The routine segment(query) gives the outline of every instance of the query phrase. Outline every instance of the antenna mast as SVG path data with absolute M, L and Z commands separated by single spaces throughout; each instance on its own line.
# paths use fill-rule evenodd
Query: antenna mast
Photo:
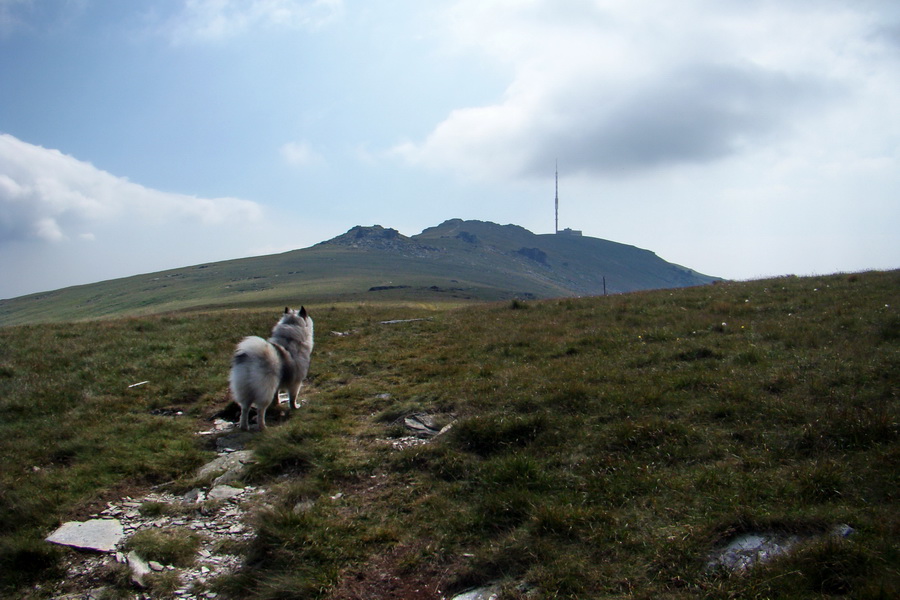
M 557 159 L 555 170 L 555 233 L 558 234 L 559 233 L 558 224 L 558 210 L 559 206 L 558 189 L 558 161 Z

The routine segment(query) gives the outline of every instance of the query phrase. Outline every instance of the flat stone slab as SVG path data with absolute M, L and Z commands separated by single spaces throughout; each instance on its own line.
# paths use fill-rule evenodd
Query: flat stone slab
M 227 500 L 240 495 L 245 491 L 242 489 L 236 488 L 226 485 L 217 485 L 208 492 L 207 498 L 210 500 Z
M 46 538 L 47 542 L 88 550 L 107 552 L 114 550 L 119 541 L 124 537 L 124 530 L 120 521 L 116 519 L 94 519 L 84 522 L 68 521 Z
M 720 566 L 731 571 L 743 571 L 759 563 L 767 562 L 776 557 L 787 553 L 801 538 L 795 535 L 780 534 L 771 532 L 763 533 L 746 533 L 735 538 L 712 559 L 707 564 L 708 568 L 714 568 Z
M 246 464 L 252 462 L 253 450 L 242 450 L 221 455 L 214 460 L 201 467 L 197 473 L 197 477 L 201 479 L 212 476 L 216 476 L 229 471 L 235 470 L 239 471 L 243 469 Z
M 414 318 L 412 319 L 401 319 L 389 320 L 381 321 L 380 324 L 385 325 L 395 324 L 416 322 L 421 321 L 429 321 L 433 318 Z
M 707 570 L 713 570 L 721 568 L 734 572 L 740 572 L 745 571 L 755 566 L 791 552 L 797 544 L 826 536 L 831 536 L 839 538 L 846 538 L 854 533 L 854 529 L 845 523 L 833 527 L 829 533 L 799 535 L 782 532 L 766 531 L 746 532 L 731 539 L 726 545 L 715 552 L 707 560 Z
M 500 589 L 499 586 L 494 585 L 475 589 L 453 597 L 452 600 L 496 600 L 499 596 Z
M 411 430 L 421 437 L 433 437 L 439 434 L 440 430 L 436 425 L 434 420 L 431 416 L 423 414 L 416 414 L 404 418 L 404 423 L 405 427 Z

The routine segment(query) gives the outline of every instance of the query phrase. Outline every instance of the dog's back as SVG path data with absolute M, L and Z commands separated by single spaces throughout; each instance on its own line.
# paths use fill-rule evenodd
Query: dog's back
M 314 341 L 314 327 L 312 318 L 308 316 L 305 308 L 301 307 L 300 311 L 290 311 L 286 308 L 285 312 L 279 322 L 273 329 L 268 342 L 275 345 L 282 354 L 282 370 L 280 388 L 288 390 L 290 395 L 292 389 L 299 390 L 299 386 L 308 373 Z

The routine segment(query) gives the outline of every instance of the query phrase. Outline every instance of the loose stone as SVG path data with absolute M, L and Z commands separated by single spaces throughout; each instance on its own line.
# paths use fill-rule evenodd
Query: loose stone
M 87 550 L 106 552 L 113 551 L 120 540 L 124 537 L 124 530 L 120 521 L 116 519 L 94 519 L 84 522 L 68 522 L 47 537 L 45 541 Z

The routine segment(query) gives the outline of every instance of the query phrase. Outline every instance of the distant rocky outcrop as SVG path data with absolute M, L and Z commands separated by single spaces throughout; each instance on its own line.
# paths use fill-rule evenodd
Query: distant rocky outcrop
M 355 226 L 343 234 L 316 245 L 320 246 L 342 246 L 356 249 L 373 250 L 389 250 L 407 253 L 417 253 L 438 252 L 437 248 L 421 244 L 410 238 L 399 233 L 396 229 L 383 227 L 379 225 L 371 226 Z
M 516 251 L 516 253 L 538 263 L 547 264 L 547 253 L 538 248 L 526 248 L 524 247 Z

